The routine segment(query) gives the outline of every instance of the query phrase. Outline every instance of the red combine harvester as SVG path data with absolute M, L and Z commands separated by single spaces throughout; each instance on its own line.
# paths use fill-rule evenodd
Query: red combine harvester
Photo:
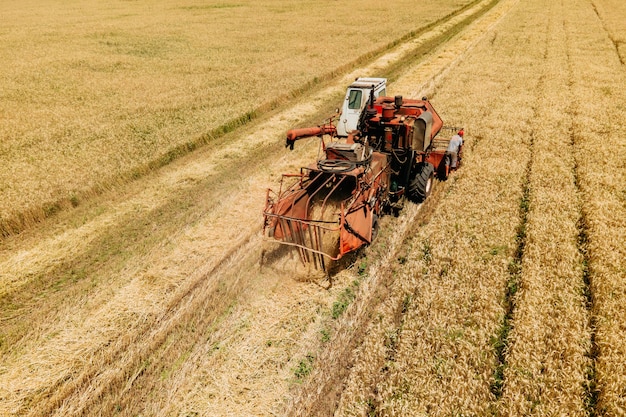
M 321 157 L 312 165 L 301 169 L 299 174 L 284 174 L 278 194 L 268 190 L 264 216 L 264 232 L 279 243 L 296 247 L 303 263 L 313 263 L 316 268 L 326 270 L 328 260 L 335 260 L 372 242 L 376 235 L 379 217 L 385 213 L 399 212 L 406 198 L 415 203 L 422 202 L 430 194 L 435 176 L 446 179 L 445 157 L 450 140 L 435 138 L 443 127 L 443 122 L 428 100 L 405 99 L 401 96 L 374 98 L 373 89 L 366 107 L 362 111 L 357 128 L 344 139 L 338 139 L 332 117 L 327 124 L 313 128 L 293 129 L 288 132 L 286 145 L 292 149 L 296 140 L 316 136 L 320 137 Z M 323 136 L 329 136 L 331 140 L 325 141 Z M 286 181 L 293 181 L 286 187 Z

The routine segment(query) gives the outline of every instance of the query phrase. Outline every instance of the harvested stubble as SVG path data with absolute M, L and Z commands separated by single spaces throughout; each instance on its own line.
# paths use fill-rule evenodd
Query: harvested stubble
M 368 0 L 355 7 L 349 3 L 325 2 L 287 3 L 278 0 L 195 3 L 109 1 L 106 5 L 92 1 L 79 4 L 12 0 L 0 4 L 2 19 L 0 66 L 2 91 L 0 137 L 0 236 L 14 233 L 59 210 L 79 204 L 85 198 L 132 179 L 212 139 L 212 135 L 229 130 L 294 93 L 357 64 L 360 59 L 472 2 L 455 0 L 421 2 L 419 25 L 407 9 L 414 9 L 414 2 L 403 0 L 388 8 L 378 1 Z M 376 24 L 360 24 L 356 31 L 353 22 L 367 22 L 384 12 L 386 19 L 376 19 Z
M 184 353 L 192 348 L 199 335 L 212 331 L 212 320 L 229 312 L 240 292 L 247 288 L 254 294 L 258 293 L 249 280 L 258 278 L 251 272 L 259 258 L 259 241 L 245 245 L 245 234 L 255 234 L 259 229 L 258 209 L 262 206 L 263 193 L 254 193 L 266 185 L 268 171 L 249 169 L 256 174 L 243 182 L 224 178 L 219 183 L 230 187 L 199 191 L 197 196 L 187 195 L 189 205 L 193 203 L 196 220 L 190 224 L 185 223 L 178 229 L 167 228 L 171 233 L 146 254 L 140 254 L 121 270 L 90 272 L 90 280 L 102 280 L 86 293 L 74 294 L 47 317 L 33 315 L 37 328 L 20 343 L 21 347 L 2 357 L 7 371 L 1 375 L 0 394 L 5 400 L 0 406 L 0 414 L 7 413 L 41 415 L 73 415 L 113 409 L 118 405 L 126 410 L 163 409 L 162 400 L 175 394 L 170 392 L 148 404 L 134 401 L 131 394 L 140 395 L 150 389 L 160 390 L 170 379 L 162 377 Z M 291 153 L 282 153 L 282 158 L 274 158 L 275 169 L 288 170 L 287 166 L 308 161 L 316 146 L 312 143 Z M 228 279 L 223 280 L 212 270 L 231 253 L 239 254 L 235 261 L 225 261 Z M 184 180 L 195 173 L 191 172 L 169 172 L 158 179 L 161 185 L 181 175 Z M 307 294 L 284 295 L 292 302 L 304 302 Z M 273 275 L 262 275 L 269 279 L 282 279 L 289 273 Z M 24 377 L 32 366 L 39 370 L 30 377 Z M 223 170 L 221 176 L 238 178 L 230 172 Z M 237 145 L 229 146 L 230 154 L 237 154 Z M 176 208 L 158 207 L 168 213 L 175 212 Z M 278 142 L 272 149 L 277 153 L 283 148 Z M 213 201 L 212 206 L 203 206 L 203 201 Z M 231 405 L 221 403 L 222 411 Z M 201 170 L 198 182 L 204 183 Z M 237 167 L 240 174 L 248 172 Z M 282 337 L 278 330 L 274 336 Z
M 571 138 L 574 113 L 572 104 L 571 77 L 568 50 L 568 36 L 564 27 L 564 8 L 574 6 L 540 0 L 527 2 L 519 12 L 542 23 L 535 32 L 537 37 L 528 47 L 543 55 L 542 64 L 535 75 L 540 77 L 532 105 L 536 122 L 532 129 L 531 159 L 528 169 L 528 198 L 524 203 L 523 214 L 526 218 L 521 237 L 521 273 L 514 272 L 512 279 L 518 290 L 512 301 L 514 307 L 510 323 L 512 327 L 505 352 L 503 395 L 499 404 L 502 415 L 553 415 L 586 416 L 588 402 L 587 377 L 592 365 L 587 357 L 592 347 L 584 277 L 583 256 L 579 247 L 581 208 L 577 186 L 576 169 Z
M 626 415 L 626 330 L 623 325 L 626 313 L 626 196 L 626 113 L 625 68 L 612 40 L 612 34 L 602 29 L 613 25 L 600 20 L 589 1 L 578 0 L 565 11 L 565 27 L 571 35 L 568 50 L 571 63 L 574 117 L 573 140 L 579 185 L 583 198 L 583 214 L 592 318 L 595 345 L 591 353 L 596 362 L 591 401 L 597 415 Z M 598 14 L 602 19 L 623 10 L 623 5 L 610 13 Z M 602 4 L 609 10 L 610 1 L 593 1 L 592 4 Z

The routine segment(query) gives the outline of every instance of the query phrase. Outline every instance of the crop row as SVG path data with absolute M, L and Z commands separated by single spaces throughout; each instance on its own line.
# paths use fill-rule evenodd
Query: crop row
M 625 348 L 623 335 L 625 262 L 626 212 L 624 121 L 624 68 L 607 24 L 589 0 L 570 3 L 535 0 L 519 4 L 450 74 L 438 83 L 432 101 L 445 103 L 446 114 L 464 122 L 469 136 L 463 168 L 449 185 L 429 224 L 419 227 L 407 242 L 409 255 L 393 268 L 400 288 L 394 288 L 369 328 L 368 337 L 358 352 L 337 414 L 342 415 L 382 414 L 483 415 L 491 413 L 506 415 L 619 415 L 624 413 Z
M 595 361 L 593 376 L 595 381 L 592 398 L 598 415 L 626 415 L 626 331 L 623 324 L 626 313 L 626 196 L 626 106 L 626 93 L 623 88 L 626 83 L 623 43 L 614 41 L 624 37 L 623 25 L 617 23 L 626 16 L 626 10 L 622 3 L 610 0 L 594 1 L 577 0 L 573 9 L 565 9 L 565 26 L 570 35 L 569 46 L 572 79 L 571 83 L 574 103 L 573 138 L 579 185 L 582 194 L 587 261 L 594 344 L 591 356 Z
M 568 44 L 569 37 L 564 26 L 563 3 L 536 1 L 525 8 L 528 15 L 537 18 L 543 15 L 541 36 L 536 43 L 537 52 L 542 54 L 542 65 L 538 70 L 539 82 L 535 89 L 535 97 L 531 105 L 535 122 L 531 135 L 531 158 L 528 169 L 528 193 L 524 208 L 526 218 L 522 231 L 523 245 L 516 282 L 517 292 L 513 300 L 512 329 L 508 337 L 505 355 L 502 397 L 499 405 L 503 415 L 586 415 L 590 400 L 589 388 L 592 364 L 588 355 L 591 350 L 591 334 L 587 304 L 588 289 L 585 282 L 584 255 L 581 204 L 577 181 L 577 172 L 572 139 L 574 104 L 570 83 Z

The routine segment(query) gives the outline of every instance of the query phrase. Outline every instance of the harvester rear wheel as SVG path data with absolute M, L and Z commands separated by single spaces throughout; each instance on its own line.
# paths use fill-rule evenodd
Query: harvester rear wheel
M 408 189 L 408 199 L 415 203 L 422 203 L 430 194 L 432 189 L 434 178 L 434 166 L 429 163 L 423 163 L 418 166 L 418 171 L 410 182 Z

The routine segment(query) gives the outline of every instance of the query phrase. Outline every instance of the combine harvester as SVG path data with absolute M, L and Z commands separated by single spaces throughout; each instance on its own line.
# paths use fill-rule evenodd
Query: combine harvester
M 316 136 L 320 138 L 320 158 L 312 165 L 301 169 L 298 174 L 283 174 L 278 194 L 268 189 L 264 217 L 264 233 L 279 243 L 297 248 L 301 260 L 304 264 L 313 263 L 316 269 L 328 270 L 328 261 L 335 261 L 373 241 L 377 233 L 379 217 L 386 213 L 399 213 L 406 199 L 416 203 L 424 201 L 430 194 L 435 176 L 442 180 L 447 177 L 445 158 L 450 139 L 435 138 L 443 128 L 443 122 L 428 100 L 405 99 L 401 96 L 389 97 L 377 94 L 384 94 L 384 79 L 370 79 L 359 79 L 349 87 L 339 123 L 343 127 L 339 133 L 332 117 L 325 125 L 311 128 L 293 129 L 287 132 L 286 146 L 292 149 L 296 140 Z M 354 119 L 355 111 L 347 107 L 356 107 L 357 118 L 352 123 L 347 115 Z M 350 123 L 356 124 L 356 129 L 350 129 Z

